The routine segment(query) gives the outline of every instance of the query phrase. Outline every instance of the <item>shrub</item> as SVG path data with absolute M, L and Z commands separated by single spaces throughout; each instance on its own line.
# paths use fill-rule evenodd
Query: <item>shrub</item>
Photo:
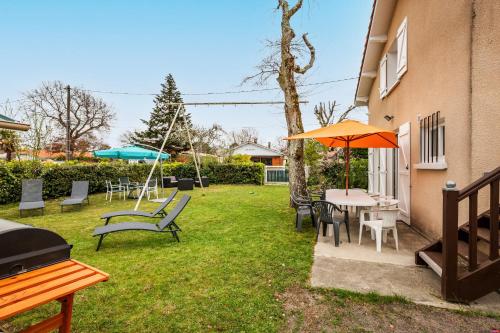
M 250 155 L 240 154 L 236 154 L 228 157 L 227 157 L 225 162 L 231 164 L 242 164 L 251 163 L 251 157 Z
M 0 162 L 0 203 L 16 202 L 20 200 L 21 194 L 21 184 L 23 179 L 42 178 L 44 182 L 43 189 L 43 195 L 45 199 L 70 195 L 72 180 L 88 180 L 90 184 L 89 193 L 105 192 L 105 180 L 111 180 L 116 183 L 119 176 L 128 176 L 131 181 L 145 181 L 150 171 L 152 165 L 143 163 L 135 164 L 129 164 L 122 162 L 78 163 L 73 161 L 66 163 L 42 163 L 35 161 L 15 161 L 11 162 Z M 245 164 L 209 164 L 202 167 L 200 171 L 202 176 L 208 176 L 212 184 L 262 184 L 264 176 L 264 165 L 259 163 L 247 163 Z M 196 171 L 194 164 L 174 162 L 163 164 L 163 176 L 175 176 L 179 178 L 196 178 Z M 160 179 L 160 170 L 156 167 L 153 176 Z
M 350 161 L 349 188 L 359 188 L 368 189 L 368 159 L 351 158 Z M 327 185 L 336 187 L 337 188 L 345 188 L 345 163 L 342 161 L 328 164 L 324 168 L 323 173 L 325 177 Z

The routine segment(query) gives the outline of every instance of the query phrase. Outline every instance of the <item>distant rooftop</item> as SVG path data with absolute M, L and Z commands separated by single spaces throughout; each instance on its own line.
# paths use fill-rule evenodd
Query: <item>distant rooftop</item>
M 12 130 L 25 131 L 29 130 L 30 126 L 27 124 L 20 123 L 13 119 L 2 114 L 0 114 L 0 129 L 8 129 Z

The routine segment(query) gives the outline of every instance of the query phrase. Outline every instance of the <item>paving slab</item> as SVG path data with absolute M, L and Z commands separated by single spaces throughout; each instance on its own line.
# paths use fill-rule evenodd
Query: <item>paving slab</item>
M 468 305 L 446 302 L 440 298 L 440 278 L 430 269 L 426 267 L 416 266 L 414 262 L 414 252 L 430 242 L 407 225 L 398 223 L 399 243 L 399 251 L 396 251 L 394 240 L 389 236 L 387 242 L 382 244 L 382 253 L 377 253 L 375 249 L 375 241 L 371 239 L 369 231 L 362 231 L 362 245 L 358 245 L 359 228 L 355 225 L 351 227 L 351 243 L 348 243 L 345 229 L 341 228 L 341 243 L 339 247 L 334 247 L 332 231 L 328 230 L 326 237 L 320 236 L 315 247 L 313 264 L 310 283 L 313 287 L 336 288 L 365 293 L 370 292 L 391 296 L 396 295 L 402 296 L 415 303 L 451 309 L 486 311 L 500 314 L 500 293 L 494 292 L 489 294 Z

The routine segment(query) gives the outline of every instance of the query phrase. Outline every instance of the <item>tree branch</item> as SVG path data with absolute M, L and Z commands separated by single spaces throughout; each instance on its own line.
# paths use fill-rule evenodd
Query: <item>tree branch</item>
M 310 55 L 309 63 L 305 66 L 302 69 L 299 65 L 295 65 L 294 72 L 298 73 L 299 74 L 305 74 L 313 65 L 315 61 L 315 49 L 311 43 L 309 41 L 307 37 L 307 33 L 304 33 L 302 37 L 303 40 L 308 49 L 309 49 Z

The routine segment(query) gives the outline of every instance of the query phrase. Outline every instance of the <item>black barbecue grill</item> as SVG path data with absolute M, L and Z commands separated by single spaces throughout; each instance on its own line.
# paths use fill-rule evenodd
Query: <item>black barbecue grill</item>
M 52 231 L 10 221 L 0 219 L 0 279 L 29 271 L 70 259 L 70 253 L 72 246 L 68 244 L 62 237 Z

